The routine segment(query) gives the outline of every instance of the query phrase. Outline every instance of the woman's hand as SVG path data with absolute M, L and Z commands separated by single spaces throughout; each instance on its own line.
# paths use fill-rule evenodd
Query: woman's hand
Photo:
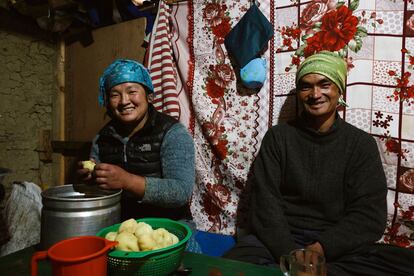
M 94 174 L 95 178 L 95 182 L 99 185 L 99 188 L 106 189 L 123 189 L 127 191 L 131 192 L 141 198 L 144 196 L 145 190 L 146 181 L 144 177 L 130 173 L 118 166 L 106 163 L 100 163 L 95 166 Z
M 89 169 L 85 168 L 84 167 L 82 162 L 84 161 L 80 161 L 77 163 L 78 167 L 77 171 L 76 171 L 79 178 L 81 180 L 84 182 L 90 182 L 92 179 L 92 173 Z
M 96 183 L 98 184 L 100 188 L 105 189 L 127 189 L 129 183 L 130 183 L 133 176 L 122 168 L 118 166 L 106 163 L 101 163 L 97 165 L 96 164 L 94 173 L 96 178 L 95 179 Z

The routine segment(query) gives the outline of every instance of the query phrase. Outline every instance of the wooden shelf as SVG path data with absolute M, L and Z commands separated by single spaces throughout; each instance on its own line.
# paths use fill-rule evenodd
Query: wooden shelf
M 65 156 L 78 156 L 80 152 L 81 153 L 87 151 L 89 152 L 90 148 L 92 144 L 89 140 L 89 142 L 77 141 L 58 141 L 54 140 L 56 141 L 51 141 L 53 153 L 60 153 L 64 155 Z

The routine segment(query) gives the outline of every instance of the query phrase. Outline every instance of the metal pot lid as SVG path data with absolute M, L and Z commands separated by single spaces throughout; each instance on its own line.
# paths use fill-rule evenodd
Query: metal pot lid
M 97 187 L 91 187 L 91 185 L 83 184 L 67 184 L 65 185 L 52 187 L 47 189 L 41 193 L 43 199 L 59 200 L 68 201 L 88 201 L 98 199 L 100 200 L 108 198 L 116 197 L 121 195 L 122 191 L 121 189 L 113 190 L 108 190 L 100 189 Z

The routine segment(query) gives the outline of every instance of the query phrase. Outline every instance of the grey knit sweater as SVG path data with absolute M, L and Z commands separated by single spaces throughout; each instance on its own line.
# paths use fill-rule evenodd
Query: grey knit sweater
M 271 252 L 277 262 L 280 256 L 300 246 L 295 241 L 293 233 L 304 233 L 308 231 L 319 233 L 314 239 L 322 244 L 328 262 L 343 255 L 360 249 L 365 245 L 378 240 L 384 231 L 386 220 L 386 181 L 375 140 L 367 133 L 347 123 L 337 116 L 335 123 L 327 133 L 320 133 L 305 127 L 301 119 L 285 124 L 275 126 L 266 133 L 254 165 L 251 179 L 252 191 L 250 210 L 250 221 L 252 230 Z

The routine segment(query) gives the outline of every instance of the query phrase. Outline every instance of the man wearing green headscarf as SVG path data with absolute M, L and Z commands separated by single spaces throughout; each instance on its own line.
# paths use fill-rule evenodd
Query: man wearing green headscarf
M 383 234 L 386 223 L 386 201 L 387 185 L 376 142 L 371 135 L 347 123 L 338 115 L 337 108 L 346 88 L 347 67 L 344 59 L 331 52 L 321 52 L 305 59 L 298 69 L 296 76 L 296 89 L 297 97 L 303 108 L 302 113 L 295 120 L 277 125 L 269 129 L 263 139 L 259 153 L 253 165 L 252 173 L 247 185 L 250 191 L 248 204 L 247 225 L 241 225 L 248 234 L 239 238 L 236 246 L 224 256 L 230 258 L 265 265 L 278 265 L 280 257 L 296 249 L 304 248 L 312 250 L 325 258 L 328 264 L 328 275 L 404 275 L 397 272 L 407 268 L 386 268 L 374 265 L 384 257 L 370 253 L 379 251 L 374 244 Z M 413 252 L 403 251 L 400 255 L 407 257 Z M 386 251 L 395 249 L 387 247 Z

